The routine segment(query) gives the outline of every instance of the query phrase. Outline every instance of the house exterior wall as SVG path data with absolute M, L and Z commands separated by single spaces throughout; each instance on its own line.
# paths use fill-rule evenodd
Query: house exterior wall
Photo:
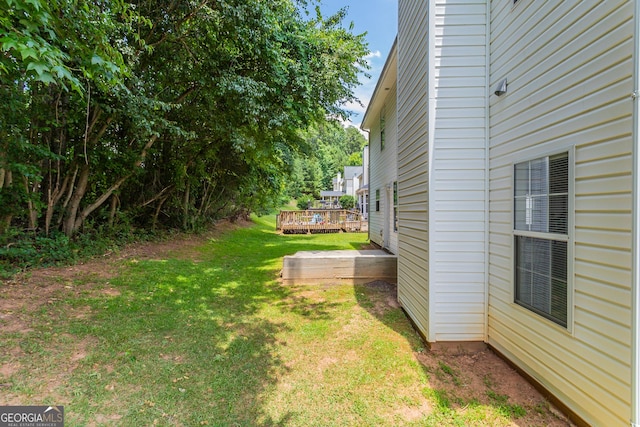
M 433 341 L 485 341 L 485 232 L 486 226 L 485 187 L 487 118 L 487 5 L 485 0 L 432 0 L 429 18 L 431 29 L 429 56 L 430 148 L 429 214 L 431 227 L 430 234 L 430 288 L 432 304 Z
M 381 109 L 372 110 L 373 124 L 370 129 L 369 160 L 371 165 L 370 188 L 369 186 L 370 196 L 369 226 L 370 240 L 396 254 L 398 250 L 397 241 L 397 233 L 393 229 L 392 219 L 393 207 L 392 193 L 393 184 L 397 179 L 397 138 L 396 87 L 394 82 L 394 86 L 385 91 L 384 100 L 381 104 L 385 111 L 385 148 L 381 149 L 380 115 Z M 376 211 L 376 190 L 380 190 L 380 210 Z
M 485 341 L 485 274 L 486 192 L 485 187 L 487 118 L 486 105 L 487 47 L 487 6 L 485 1 L 471 0 L 442 1 L 399 1 L 398 71 L 399 143 L 398 159 L 400 199 L 399 244 L 399 300 L 429 342 L 448 341 Z
M 429 251 L 429 200 L 428 196 L 429 186 L 428 101 L 428 81 L 427 77 L 428 57 L 428 3 L 423 0 L 400 0 L 398 14 L 398 85 L 397 105 L 398 115 L 398 177 L 399 211 L 398 274 L 398 299 L 420 332 L 430 341 L 434 338 L 430 328 Z
M 355 198 L 357 191 L 361 186 L 360 181 L 358 177 L 362 174 L 363 166 L 344 166 L 344 172 L 343 185 L 342 190 L 344 194 L 351 196 Z
M 365 145 L 362 150 L 363 168 L 362 179 L 362 183 L 361 187 L 358 191 L 358 201 L 361 212 L 362 217 L 366 220 L 368 220 L 369 206 L 369 171 L 370 165 L 369 146 Z
M 493 0 L 491 4 L 491 68 L 489 89 L 506 77 L 509 83 L 507 93 L 499 98 L 492 93 L 490 100 L 489 223 L 489 285 L 488 342 L 542 384 L 588 423 L 603 426 L 629 425 L 631 393 L 631 284 L 632 160 L 633 24 L 634 5 L 632 1 L 527 1 Z M 567 329 L 514 304 L 513 163 L 560 151 L 573 153 L 569 183 L 574 190 L 574 215 L 569 218 L 569 317 Z

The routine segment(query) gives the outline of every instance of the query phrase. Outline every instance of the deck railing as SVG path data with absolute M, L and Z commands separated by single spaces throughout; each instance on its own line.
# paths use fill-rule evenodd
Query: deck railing
M 326 233 L 349 232 L 356 232 L 367 231 L 368 225 L 367 221 L 362 219 L 362 217 L 358 211 L 342 210 L 315 210 L 293 211 L 280 211 L 277 217 L 276 228 L 286 234 Z

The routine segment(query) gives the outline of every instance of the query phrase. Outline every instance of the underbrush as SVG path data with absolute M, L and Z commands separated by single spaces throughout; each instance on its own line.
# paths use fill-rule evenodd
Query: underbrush
M 147 230 L 129 228 L 125 229 L 88 229 L 71 238 L 56 230 L 48 235 L 13 228 L 0 235 L 0 279 L 7 279 L 19 272 L 31 268 L 67 265 L 112 251 L 116 250 L 128 243 L 143 241 L 157 240 L 172 234 L 166 231 L 156 232 L 151 232 Z

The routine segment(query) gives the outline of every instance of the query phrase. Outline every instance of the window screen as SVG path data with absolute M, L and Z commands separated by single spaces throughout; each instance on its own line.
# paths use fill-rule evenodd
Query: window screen
M 398 232 L 398 190 L 397 181 L 393 181 L 393 215 L 394 227 L 394 231 Z
M 531 160 L 514 165 L 514 226 L 515 268 L 515 302 L 563 326 L 567 327 L 567 265 L 569 184 L 568 153 Z

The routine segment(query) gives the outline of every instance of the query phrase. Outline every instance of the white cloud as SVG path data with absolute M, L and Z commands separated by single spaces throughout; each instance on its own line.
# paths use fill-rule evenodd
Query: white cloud
M 371 67 L 374 59 L 379 58 L 383 57 L 382 56 L 381 52 L 378 50 L 374 51 L 376 52 L 371 52 L 367 55 L 364 58 L 368 65 Z

